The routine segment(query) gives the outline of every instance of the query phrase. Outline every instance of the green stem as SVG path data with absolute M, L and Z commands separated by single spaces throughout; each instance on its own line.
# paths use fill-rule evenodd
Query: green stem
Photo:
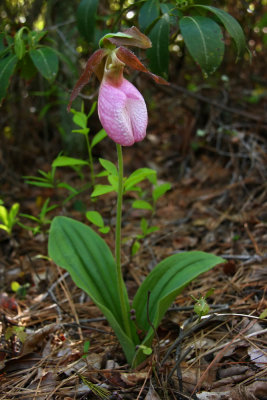
M 89 158 L 89 163 L 91 178 L 91 182 L 94 189 L 95 183 L 95 179 L 93 163 L 92 151 L 90 142 L 88 134 L 85 135 L 86 139 L 87 146 Z
M 116 144 L 117 148 L 118 162 L 118 183 L 117 206 L 116 224 L 115 241 L 115 255 L 117 271 L 118 287 L 119 295 L 124 326 L 126 334 L 131 338 L 132 337 L 128 312 L 128 308 L 125 300 L 124 291 L 124 283 L 122 274 L 121 263 L 121 227 L 122 211 L 123 189 L 123 163 L 122 148 L 120 144 Z

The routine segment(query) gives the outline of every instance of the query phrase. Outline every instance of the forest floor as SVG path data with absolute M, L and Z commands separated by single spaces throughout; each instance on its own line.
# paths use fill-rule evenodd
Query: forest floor
M 0 266 L 2 279 L 0 301 L 2 334 L 0 348 L 0 399 L 17 399 L 135 399 L 139 400 L 178 399 L 238 400 L 267 399 L 267 315 L 263 313 L 267 308 L 267 228 L 266 139 L 260 113 L 258 122 L 248 110 L 223 109 L 202 99 L 187 97 L 187 107 L 177 113 L 173 99 L 160 92 L 150 120 L 147 139 L 128 149 L 124 149 L 125 173 L 129 175 L 135 168 L 146 167 L 155 168 L 160 182 L 171 182 L 172 188 L 159 201 L 151 222 L 160 229 L 141 241 L 141 247 L 135 255 L 131 255 L 132 241 L 140 231 L 140 217 L 150 218 L 150 212 L 134 209 L 129 204 L 135 197 L 134 193 L 126 197 L 123 215 L 123 238 L 131 238 L 123 244 L 123 272 L 128 291 L 131 298 L 140 283 L 157 262 L 174 253 L 192 250 L 207 251 L 223 257 L 227 261 L 195 279 L 177 298 L 161 323 L 153 347 L 153 353 L 135 370 L 130 370 L 115 335 L 98 309 L 83 292 L 73 284 L 68 274 L 47 258 L 47 232 L 41 232 L 34 235 L 16 224 L 10 237 L 0 229 Z M 2 191 L 9 194 L 9 206 L 16 201 L 20 203 L 20 211 L 37 216 L 44 201 L 49 197 L 52 204 L 59 203 L 66 195 L 63 189 L 45 189 L 27 185 L 8 170 L 2 176 Z M 72 202 L 49 213 L 49 219 L 60 213 L 85 221 L 85 217 L 77 208 L 77 204 L 84 205 L 87 210 L 96 207 L 113 227 L 109 234 L 102 236 L 114 250 L 114 221 L 116 198 L 115 194 L 107 194 L 92 204 L 87 192 L 79 196 L 75 209 Z M 207 299 L 210 309 L 209 313 L 199 321 L 194 311 L 195 298 L 206 295 L 212 287 L 214 290 Z M 59 168 L 59 178 L 75 187 L 79 177 L 71 170 Z M 117 162 L 109 139 L 105 139 L 100 148 L 101 157 Z M 206 123 L 196 132 L 195 105 L 206 110 Z M 179 131 L 179 118 L 188 119 L 187 128 Z M 11 290 L 12 282 L 19 282 L 20 290 L 15 293 Z M 148 181 L 143 184 L 144 191 L 151 194 L 151 185 Z M 47 169 L 47 165 L 43 162 L 36 169 Z

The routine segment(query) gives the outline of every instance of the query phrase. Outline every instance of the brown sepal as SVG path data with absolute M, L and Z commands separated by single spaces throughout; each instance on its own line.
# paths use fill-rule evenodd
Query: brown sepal
M 149 38 L 138 30 L 139 29 L 134 26 L 124 31 L 123 32 L 123 33 L 131 36 L 131 38 L 115 37 L 111 37 L 107 39 L 105 39 L 117 46 L 126 46 L 124 45 L 138 47 L 144 49 L 146 49 L 152 47 L 152 44 Z
M 104 49 L 100 49 L 96 51 L 90 56 L 90 57 L 87 62 L 85 69 L 77 82 L 71 94 L 69 102 L 67 108 L 68 111 L 70 111 L 71 105 L 74 100 L 78 95 L 82 89 L 89 81 L 92 74 L 92 73 L 96 71 L 98 66 L 101 62 L 103 58 L 107 55 L 107 51 Z
M 131 68 L 144 72 L 150 75 L 155 82 L 159 84 L 165 85 L 169 85 L 169 82 L 168 82 L 163 78 L 152 73 L 145 67 L 135 55 L 134 53 L 124 47 L 119 47 L 116 53 L 117 56 L 120 60 Z

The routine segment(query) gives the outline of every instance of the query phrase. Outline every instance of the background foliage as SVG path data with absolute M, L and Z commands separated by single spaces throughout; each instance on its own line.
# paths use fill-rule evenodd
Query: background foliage
M 10 56 L 9 74 L 14 70 L 5 98 L 0 109 L 1 115 L 0 132 L 2 169 L 9 165 L 23 171 L 26 159 L 28 165 L 34 165 L 36 156 L 45 156 L 47 160 L 52 160 L 59 151 L 63 148 L 67 154 L 74 155 L 83 153 L 85 144 L 83 138 L 71 133 L 73 127 L 71 115 L 66 113 L 66 106 L 70 91 L 89 56 L 98 46 L 99 38 L 106 32 L 119 30 L 135 25 L 146 32 L 155 43 L 160 42 L 161 57 L 157 60 L 149 49 L 147 54 L 140 54 L 155 72 L 167 76 L 170 82 L 192 91 L 200 91 L 208 87 L 217 91 L 223 82 L 225 91 L 231 91 L 232 85 L 238 78 L 243 90 L 238 101 L 241 106 L 249 101 L 257 104 L 263 96 L 264 72 L 263 54 L 266 44 L 266 23 L 267 15 L 265 11 L 266 1 L 205 1 L 199 2 L 223 9 L 237 19 L 244 30 L 248 45 L 253 56 L 253 63 L 249 64 L 249 54 L 245 53 L 245 59 L 236 66 L 235 46 L 228 33 L 223 32 L 226 49 L 222 64 L 217 72 L 204 81 L 201 72 L 186 49 L 184 41 L 178 29 L 177 20 L 179 13 L 187 13 L 187 8 L 193 1 L 160 2 L 156 0 L 142 1 L 105 1 L 87 0 L 67 2 L 59 2 L 52 0 L 3 0 L 0 6 L 1 23 L 0 50 L 5 50 L 9 45 L 6 38 L 15 42 L 15 55 Z M 155 90 L 152 83 L 138 78 L 138 84 L 143 86 L 149 109 L 154 107 L 153 94 Z M 91 102 L 96 98 L 96 84 L 92 83 L 84 92 Z M 50 69 L 46 70 L 41 58 L 45 52 L 50 61 Z M 92 132 L 96 131 L 100 128 L 97 118 L 92 120 Z M 174 5 L 179 6 L 168 17 L 167 13 Z M 199 121 L 199 126 L 195 126 L 195 131 L 203 125 L 203 121 Z M 179 123 L 183 126 L 187 123 L 185 119 Z M 173 98 L 175 103 L 177 94 L 173 93 Z M 205 109 L 200 119 L 205 118 Z M 88 24 L 88 18 L 95 23 Z M 2 95 L 5 88 L 1 87 Z

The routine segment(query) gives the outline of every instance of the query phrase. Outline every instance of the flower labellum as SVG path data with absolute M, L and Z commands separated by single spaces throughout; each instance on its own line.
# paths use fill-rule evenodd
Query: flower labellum
M 115 142 L 124 146 L 130 146 L 136 142 L 143 140 L 146 134 L 148 118 L 146 105 L 142 95 L 135 87 L 135 86 L 123 77 L 123 70 L 124 64 L 116 56 L 116 54 L 112 54 L 112 56 L 107 58 L 103 79 L 99 90 L 98 109 L 99 118 L 103 127 L 106 131 L 108 136 Z

